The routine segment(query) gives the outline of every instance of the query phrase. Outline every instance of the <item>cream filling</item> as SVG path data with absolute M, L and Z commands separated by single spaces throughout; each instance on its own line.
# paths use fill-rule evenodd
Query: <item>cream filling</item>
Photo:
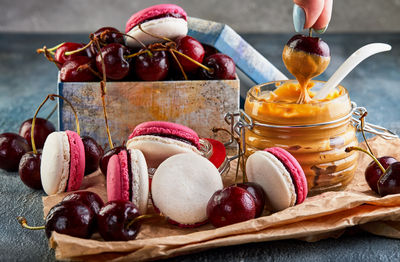
M 178 37 L 187 35 L 188 29 L 187 21 L 181 18 L 169 17 L 162 17 L 164 18 L 154 19 L 141 24 L 142 29 L 147 32 L 157 36 L 164 37 L 173 40 Z M 127 34 L 137 39 L 146 45 L 151 44 L 157 42 L 166 42 L 159 38 L 156 38 L 145 33 L 140 30 L 139 26 L 134 26 Z M 125 42 L 127 46 L 132 47 L 141 47 L 140 43 L 130 37 L 125 36 Z

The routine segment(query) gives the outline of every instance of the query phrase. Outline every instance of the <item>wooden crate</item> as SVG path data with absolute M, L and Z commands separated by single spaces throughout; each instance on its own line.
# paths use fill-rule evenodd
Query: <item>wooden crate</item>
M 240 85 L 238 80 L 189 81 L 132 82 L 107 82 L 107 92 L 106 99 L 109 124 L 114 144 L 118 145 L 127 140 L 129 135 L 137 124 L 147 121 L 160 120 L 178 123 L 188 126 L 196 131 L 200 137 L 209 137 L 225 141 L 229 138 L 223 133 L 216 136 L 210 131 L 214 127 L 222 127 L 229 128 L 224 119 L 225 113 L 239 110 Z M 83 83 L 63 82 L 58 81 L 58 93 L 71 101 L 78 113 L 81 129 L 81 135 L 89 135 L 94 138 L 103 146 L 108 144 L 102 106 L 99 82 L 87 82 Z M 59 100 L 59 130 L 75 130 L 75 119 L 70 107 Z

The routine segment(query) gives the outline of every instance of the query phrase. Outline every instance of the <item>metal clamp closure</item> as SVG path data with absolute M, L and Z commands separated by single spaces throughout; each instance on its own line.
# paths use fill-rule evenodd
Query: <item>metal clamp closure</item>
M 373 124 L 366 122 L 364 126 L 364 131 L 373 134 L 377 135 L 387 140 L 394 139 L 398 138 L 398 135 L 391 131 L 381 126 Z M 351 120 L 352 124 L 356 127 L 358 131 L 361 131 L 361 121 L 358 119 L 367 112 L 367 109 L 363 107 L 357 107 L 357 105 L 353 102 L 351 103 L 355 105 L 355 109 L 353 111 L 353 116 Z

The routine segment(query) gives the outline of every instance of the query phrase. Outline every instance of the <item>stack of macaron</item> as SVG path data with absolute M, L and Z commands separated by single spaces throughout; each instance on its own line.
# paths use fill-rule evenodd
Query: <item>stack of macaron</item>
M 132 15 L 130 19 L 127 21 L 125 31 L 130 37 L 125 38 L 126 45 L 133 48 L 141 47 L 139 41 L 145 44 L 146 45 L 161 41 L 163 40 L 156 36 L 162 36 L 166 39 L 174 40 L 178 37 L 187 35 L 188 30 L 187 19 L 187 15 L 184 9 L 179 6 L 172 4 L 159 4 L 144 9 Z M 139 24 L 143 30 L 143 31 L 139 28 Z M 142 31 L 148 32 L 146 34 Z M 139 40 L 135 41 L 135 39 Z
M 142 215 L 146 212 L 149 195 L 149 183 L 148 168 L 156 168 L 151 184 L 152 201 L 156 210 L 168 217 L 170 222 L 183 227 L 192 227 L 200 225 L 207 221 L 206 207 L 209 199 L 215 191 L 222 189 L 222 179 L 220 173 L 215 165 L 203 156 L 199 137 L 196 132 L 188 127 L 176 123 L 160 121 L 152 121 L 139 124 L 134 129 L 127 143 L 127 148 L 110 158 L 107 169 L 107 190 L 108 200 L 128 200 L 134 202 Z M 220 158 L 216 159 L 221 163 Z
M 85 169 L 85 152 L 83 143 L 79 135 L 75 132 L 67 130 L 68 131 L 52 132 L 47 138 L 43 147 L 40 171 L 41 175 L 41 181 L 44 191 L 49 195 L 68 191 L 73 191 L 78 190 L 81 185 Z

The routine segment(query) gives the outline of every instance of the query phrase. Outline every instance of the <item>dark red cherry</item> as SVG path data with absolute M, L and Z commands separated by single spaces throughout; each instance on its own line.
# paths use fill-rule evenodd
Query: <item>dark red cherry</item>
M 132 202 L 120 200 L 112 201 L 105 204 L 105 206 L 101 209 L 97 218 L 97 222 L 98 230 L 103 239 L 107 241 L 126 241 L 135 239 L 139 231 L 140 227 L 140 222 L 136 222 L 128 227 L 130 221 L 139 216 L 139 212 L 136 206 Z
M 236 70 L 234 61 L 230 57 L 226 55 L 221 53 L 216 53 L 218 54 L 215 54 L 205 58 L 203 64 L 208 67 L 212 69 L 212 71 L 208 71 L 203 68 L 200 71 L 203 79 L 220 80 L 231 80 L 236 78 Z
M 122 34 L 121 34 L 119 30 L 113 27 L 103 27 L 99 29 L 94 33 L 94 37 L 98 39 L 99 41 L 100 47 L 102 47 L 112 43 L 118 43 L 124 45 L 124 38 Z M 92 44 L 90 47 L 91 52 L 97 55 L 98 51 L 98 50 L 95 44 Z
M 36 148 L 39 149 L 43 148 L 44 143 L 46 139 L 49 134 L 55 131 L 55 128 L 53 124 L 49 121 L 45 119 L 41 118 L 36 118 L 35 124 L 34 135 L 34 139 Z M 31 119 L 25 120 L 21 125 L 19 131 L 19 135 L 25 138 L 30 146 L 32 146 L 31 143 L 31 135 L 32 117 Z
M 369 186 L 372 190 L 378 194 L 379 194 L 378 189 L 378 182 L 379 178 L 383 175 L 382 171 L 378 166 L 375 161 L 372 161 L 368 166 L 365 171 L 365 178 Z M 386 156 L 378 158 L 378 160 L 382 165 L 386 170 L 389 166 L 389 165 L 398 161 L 394 158 L 389 156 Z
M 65 51 L 66 52 L 72 51 L 80 49 L 85 46 L 84 45 L 79 43 L 67 42 L 58 47 L 55 53 L 55 60 L 62 65 L 67 61 L 69 61 L 81 56 L 88 56 L 88 54 L 86 50 L 81 51 L 75 54 L 67 55 L 65 55 Z
M 105 68 L 107 79 L 116 80 L 120 80 L 126 77 L 129 73 L 130 67 L 130 62 L 124 57 L 130 54 L 128 48 L 118 43 L 112 43 L 101 48 L 101 53 L 103 57 L 105 65 Z M 96 66 L 101 75 L 103 71 L 102 68 L 101 55 L 97 53 L 96 58 Z
M 24 184 L 31 188 L 36 189 L 42 189 L 41 179 L 40 174 L 41 154 L 41 150 L 38 150 L 36 155 L 32 151 L 24 154 L 21 159 L 19 163 L 19 170 L 18 170 L 20 178 Z
M 95 228 L 94 214 L 88 206 L 79 201 L 70 200 L 61 202 L 51 208 L 46 218 L 45 229 L 47 237 L 50 238 L 53 231 L 55 231 L 62 234 L 66 234 L 74 237 L 85 238 L 90 238 Z
M 134 61 L 134 71 L 138 79 L 146 81 L 161 81 L 165 79 L 168 75 L 169 67 L 170 65 L 168 57 L 165 51 L 152 51 L 150 56 L 147 52 L 137 56 Z
M 324 57 L 330 57 L 330 50 L 328 44 L 324 42 L 321 38 L 317 37 L 313 37 L 301 35 L 300 34 L 292 37 L 286 44 L 288 47 L 297 51 L 301 51 L 312 54 L 318 55 Z
M 83 136 L 82 139 L 85 151 L 85 175 L 91 174 L 92 173 L 98 169 L 99 167 L 100 160 L 104 153 L 104 152 L 102 148 L 96 141 L 96 140 L 88 136 Z
M 72 193 L 71 193 L 66 196 L 62 199 L 62 203 L 64 201 L 72 201 L 70 200 L 81 202 L 90 208 L 93 213 L 94 213 L 96 217 L 99 213 L 100 209 L 104 206 L 104 202 L 103 201 L 98 194 L 95 193 L 90 191 L 80 191 Z
M 100 160 L 100 168 L 103 174 L 106 175 L 107 175 L 107 168 L 109 160 L 114 154 L 117 154 L 123 150 L 127 148 L 123 146 L 118 146 L 120 147 L 114 147 L 114 148 L 109 150 L 104 153 Z
M 213 194 L 208 203 L 207 208 L 207 215 L 210 222 L 216 227 L 220 227 L 240 222 L 246 221 L 255 217 L 256 209 L 253 197 L 249 192 L 242 188 L 235 186 L 231 186 L 224 189 L 218 191 Z
M 202 43 L 202 45 L 205 51 L 205 53 L 204 57 L 207 57 L 217 53 L 219 53 L 219 51 L 217 49 L 210 45 Z
M 255 213 L 255 217 L 260 217 L 264 209 L 266 199 L 265 194 L 263 189 L 259 184 L 252 182 L 247 182 L 243 183 L 240 183 L 236 185 L 248 191 L 252 196 L 254 200 L 256 210 Z
M 68 61 L 61 67 L 60 72 L 60 78 L 62 82 L 86 82 L 95 81 L 98 77 L 91 71 L 96 71 L 96 69 L 93 60 L 88 57 L 77 57 L 72 60 Z
M 396 194 L 400 193 L 400 162 L 396 162 L 391 164 L 390 164 L 385 173 L 379 178 L 377 186 L 378 188 L 379 195 L 383 197 L 384 196 L 391 194 Z
M 18 168 L 20 160 L 25 153 L 31 150 L 31 149 L 26 139 L 17 134 L 13 133 L 2 133 L 0 136 L 0 168 L 9 171 L 18 171 Z
M 113 43 L 118 43 L 123 45 L 124 43 L 124 38 L 122 33 L 117 29 L 113 27 L 103 27 L 99 29 L 94 33 L 94 35 L 96 38 L 97 36 L 101 44 L 105 45 Z
M 176 44 L 176 50 L 188 56 L 198 62 L 201 63 L 203 62 L 205 51 L 201 43 L 196 40 L 195 38 L 188 36 L 183 36 L 179 37 L 175 40 Z M 199 66 L 187 59 L 183 57 L 178 54 L 176 54 L 176 56 L 181 64 L 185 72 L 186 73 L 190 73 L 196 71 L 199 67 Z

